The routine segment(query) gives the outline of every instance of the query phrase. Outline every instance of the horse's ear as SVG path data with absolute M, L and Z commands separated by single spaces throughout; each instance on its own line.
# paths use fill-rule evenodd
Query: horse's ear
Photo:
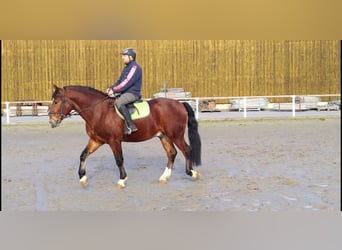
M 56 84 L 53 84 L 54 91 L 56 91 L 58 88 Z

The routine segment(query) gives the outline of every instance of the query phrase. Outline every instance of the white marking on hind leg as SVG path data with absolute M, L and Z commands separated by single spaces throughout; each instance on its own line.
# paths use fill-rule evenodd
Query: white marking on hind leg
M 192 177 L 195 179 L 199 179 L 200 177 L 200 173 L 198 171 L 192 170 L 191 169 L 192 175 Z
M 87 176 L 84 175 L 80 180 L 81 185 L 84 187 L 86 187 L 88 183 L 88 179 Z
M 127 181 L 127 177 L 124 179 L 120 179 L 117 184 L 119 188 L 125 188 L 125 181 Z
M 166 183 L 167 181 L 171 176 L 171 174 L 172 170 L 170 168 L 166 167 L 163 173 L 159 179 L 159 182 Z

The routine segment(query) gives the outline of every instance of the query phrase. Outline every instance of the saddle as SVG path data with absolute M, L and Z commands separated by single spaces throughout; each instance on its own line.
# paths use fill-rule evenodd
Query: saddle
M 131 115 L 132 120 L 140 119 L 143 118 L 147 117 L 150 113 L 150 108 L 148 102 L 143 100 L 139 100 L 133 103 L 127 104 L 127 107 Z M 115 109 L 119 117 L 124 120 L 124 118 L 122 114 L 120 112 L 114 104 L 115 108 Z

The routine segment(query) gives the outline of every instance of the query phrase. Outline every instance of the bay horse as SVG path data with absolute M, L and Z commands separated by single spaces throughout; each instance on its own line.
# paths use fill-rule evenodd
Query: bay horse
M 163 98 L 152 99 L 147 101 L 150 108 L 150 114 L 144 118 L 133 120 L 139 130 L 129 135 L 124 134 L 125 121 L 119 117 L 114 107 L 115 98 L 108 97 L 105 93 L 94 88 L 82 86 L 65 86 L 61 88 L 54 85 L 54 92 L 52 98 L 52 103 L 49 112 L 49 122 L 52 128 L 54 128 L 61 123 L 63 119 L 71 115 L 72 111 L 76 111 L 84 120 L 86 124 L 86 131 L 89 137 L 89 141 L 80 156 L 80 162 L 78 172 L 80 183 L 85 187 L 88 183 L 88 179 L 86 175 L 86 159 L 100 147 L 104 144 L 108 144 L 112 150 L 116 164 L 119 170 L 120 178 L 117 184 L 120 188 L 124 188 L 127 178 L 127 174 L 125 169 L 122 148 L 122 142 L 141 142 L 155 137 L 159 138 L 168 158 L 167 165 L 163 173 L 159 178 L 159 182 L 166 183 L 171 176 L 171 172 L 177 152 L 176 145 L 185 157 L 185 173 L 195 179 L 201 178 L 199 172 L 193 169 L 193 165 L 201 165 L 201 140 L 198 131 L 198 124 L 191 106 L 185 102 L 183 103 L 173 99 Z M 190 146 L 185 140 L 186 127 L 188 127 L 188 135 Z

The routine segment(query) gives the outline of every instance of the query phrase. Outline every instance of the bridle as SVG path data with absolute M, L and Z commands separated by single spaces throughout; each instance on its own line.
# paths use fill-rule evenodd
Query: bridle
M 66 89 L 62 88 L 62 94 L 56 94 L 55 97 L 60 96 L 62 97 L 62 101 L 61 110 L 58 112 L 53 112 L 49 111 L 48 114 L 48 115 L 52 114 L 56 114 L 61 116 L 61 119 L 68 118 L 66 117 L 71 117 L 72 115 L 79 114 L 86 111 L 91 109 L 93 108 L 107 99 L 111 97 L 107 96 L 103 98 L 97 102 L 91 105 L 90 106 L 75 112 L 71 114 L 72 113 L 70 113 L 66 115 L 63 112 L 63 107 L 65 102 L 68 102 L 68 100 L 66 100 L 65 94 L 65 90 Z
M 63 87 L 62 89 L 62 94 L 56 94 L 53 99 L 52 104 L 51 106 L 52 106 L 54 101 L 55 97 L 61 96 L 62 97 L 62 101 L 61 110 L 58 112 L 54 112 L 50 111 L 51 107 L 50 106 L 49 110 L 48 115 L 54 114 L 61 115 L 61 119 L 63 119 L 67 117 L 70 117 L 71 115 L 72 114 L 65 115 L 63 112 L 63 108 L 65 101 L 66 100 L 64 91 L 65 91 Z

